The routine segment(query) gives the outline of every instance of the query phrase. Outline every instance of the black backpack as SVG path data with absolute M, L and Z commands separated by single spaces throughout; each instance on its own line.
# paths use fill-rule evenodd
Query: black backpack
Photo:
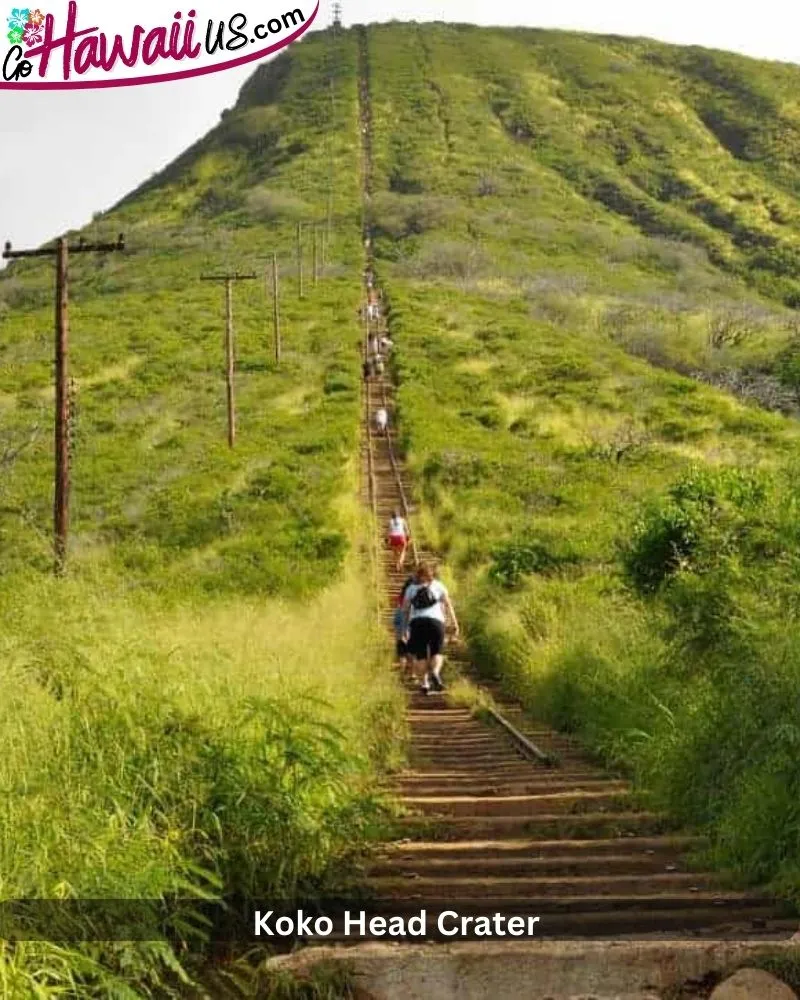
M 411 600 L 411 605 L 414 609 L 419 611 L 426 610 L 439 603 L 439 598 L 435 597 L 429 586 L 425 585 L 420 588 Z

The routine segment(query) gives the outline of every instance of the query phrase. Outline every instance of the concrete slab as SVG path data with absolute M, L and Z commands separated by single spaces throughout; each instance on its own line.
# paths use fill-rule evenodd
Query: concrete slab
M 765 954 L 788 950 L 800 955 L 796 941 L 751 942 L 659 941 L 627 941 L 467 943 L 433 945 L 367 944 L 350 947 L 317 947 L 269 961 L 268 967 L 294 972 L 302 978 L 317 964 L 340 963 L 351 969 L 358 986 L 359 1000 L 583 1000 L 658 1000 L 672 987 L 706 978 L 710 973 L 725 974 Z

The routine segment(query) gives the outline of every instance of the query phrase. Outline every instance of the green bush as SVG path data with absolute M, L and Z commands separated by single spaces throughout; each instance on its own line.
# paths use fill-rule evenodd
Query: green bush
M 632 584 L 643 593 L 654 592 L 668 579 L 680 571 L 702 572 L 745 546 L 754 529 L 753 520 L 766 500 L 768 488 L 762 475 L 738 470 L 709 471 L 696 469 L 684 477 L 671 488 L 666 497 L 651 504 L 633 528 L 633 539 L 624 556 L 625 570 Z
M 309 207 L 302 199 L 290 193 L 263 186 L 254 189 L 248 193 L 246 200 L 246 208 L 252 219 L 268 222 L 277 222 L 283 220 L 296 222 L 308 217 Z
M 387 192 L 381 192 L 372 200 L 370 208 L 370 220 L 378 235 L 386 235 L 394 239 L 402 239 L 409 236 L 420 235 L 430 230 L 446 224 L 459 211 L 458 204 L 455 200 L 442 197 L 403 195 Z
M 523 542 L 510 542 L 494 550 L 492 554 L 492 564 L 489 570 L 489 579 L 508 589 L 518 588 L 525 576 L 536 573 L 544 574 L 577 562 L 579 557 L 562 543 L 548 543 L 538 539 Z

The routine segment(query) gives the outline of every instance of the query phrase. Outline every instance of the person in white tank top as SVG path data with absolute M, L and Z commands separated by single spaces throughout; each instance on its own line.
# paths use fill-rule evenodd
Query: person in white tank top
M 444 684 L 441 679 L 446 621 L 449 616 L 452 623 L 455 637 L 459 636 L 459 624 L 447 589 L 437 578 L 429 565 L 422 563 L 416 568 L 416 581 L 405 591 L 403 607 L 408 631 L 407 651 L 417 663 L 426 665 L 421 689 L 424 694 L 444 692 Z

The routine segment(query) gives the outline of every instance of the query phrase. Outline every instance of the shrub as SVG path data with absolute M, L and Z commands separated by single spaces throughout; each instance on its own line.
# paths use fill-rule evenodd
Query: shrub
M 213 217 L 237 210 L 242 206 L 244 200 L 242 194 L 232 189 L 229 184 L 219 179 L 208 186 L 198 199 L 195 206 L 197 212 L 205 216 Z
M 708 332 L 708 345 L 710 349 L 715 350 L 737 346 L 763 331 L 765 327 L 775 315 L 768 310 L 762 309 L 752 304 L 746 304 L 738 306 L 715 310 L 711 315 Z
M 492 563 L 489 573 L 489 579 L 507 589 L 514 589 L 520 586 L 525 576 L 536 573 L 545 574 L 568 565 L 578 563 L 578 557 L 566 543 L 532 539 L 525 541 L 512 541 L 495 549 L 492 553 Z
M 651 592 L 657 590 L 665 580 L 685 565 L 698 546 L 701 535 L 701 526 L 695 513 L 669 501 L 661 501 L 651 506 L 633 527 L 633 542 L 625 557 L 625 570 L 633 585 L 641 592 Z
M 635 421 L 629 419 L 624 422 L 609 435 L 601 435 L 596 432 L 592 434 L 592 438 L 589 450 L 591 456 L 598 459 L 619 464 L 627 460 L 631 460 L 642 456 L 650 442 L 651 438 L 650 434 L 638 427 Z
M 240 146 L 251 153 L 262 156 L 277 145 L 280 137 L 279 117 L 275 109 L 270 107 L 256 107 L 231 113 L 225 119 L 218 132 L 218 141 L 224 145 Z
M 252 190 L 247 194 L 245 202 L 248 213 L 256 220 L 267 222 L 288 221 L 297 221 L 307 217 L 309 213 L 309 207 L 301 198 L 287 192 L 273 189 L 266 186 L 262 186 Z
M 401 239 L 414 235 L 418 235 L 445 224 L 457 210 L 458 206 L 453 200 L 445 197 L 404 195 L 390 192 L 379 192 L 373 200 L 370 209 L 370 220 L 378 235 L 385 234 L 394 239 Z
M 489 259 L 486 253 L 478 246 L 453 241 L 428 244 L 415 255 L 406 268 L 414 277 L 425 278 L 442 277 L 461 280 L 466 282 L 486 272 L 489 267 Z
M 749 372 L 733 368 L 728 368 L 723 370 L 710 373 L 702 372 L 695 372 L 694 377 L 746 401 L 751 401 L 766 410 L 788 414 L 795 412 L 800 404 L 796 387 L 788 386 L 780 377 L 758 372 Z
M 634 525 L 632 542 L 624 553 L 624 567 L 629 580 L 642 593 L 653 593 L 668 579 L 680 571 L 702 572 L 718 564 L 720 559 L 737 551 L 746 540 L 750 519 L 766 498 L 767 486 L 761 477 L 753 473 L 736 470 L 710 471 L 694 470 L 676 483 L 665 497 L 651 503 Z

